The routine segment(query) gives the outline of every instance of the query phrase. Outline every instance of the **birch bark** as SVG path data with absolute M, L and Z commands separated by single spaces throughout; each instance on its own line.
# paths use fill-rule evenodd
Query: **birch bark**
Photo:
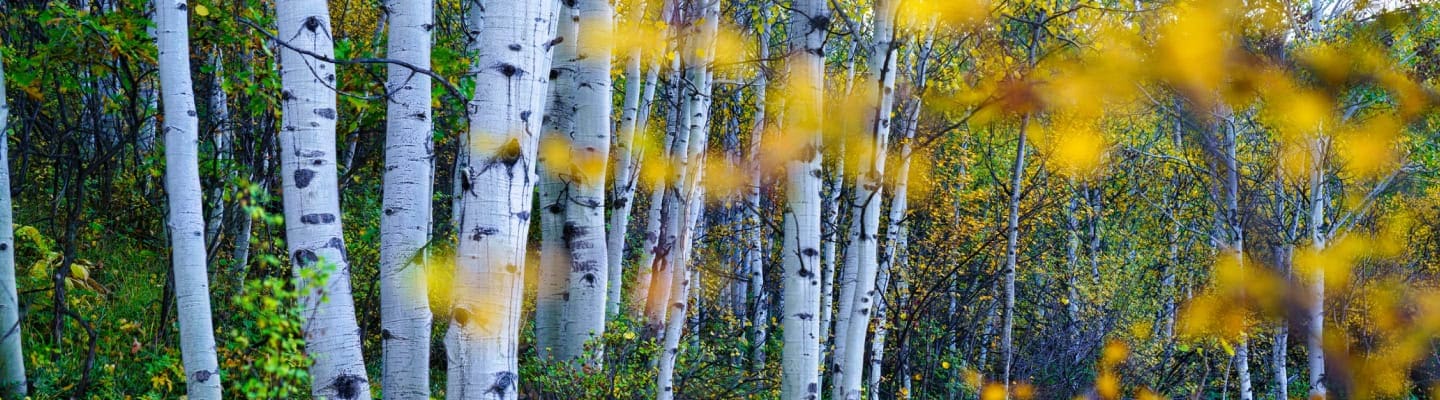
M 787 134 L 795 137 L 790 142 L 801 146 L 785 164 L 787 188 L 787 208 L 785 216 L 782 250 L 784 274 L 782 308 L 783 349 L 782 356 L 782 399 L 818 399 L 820 395 L 819 380 L 820 344 L 818 319 L 821 289 L 819 279 L 820 268 L 821 208 L 820 196 L 822 167 L 820 123 L 823 117 L 823 42 L 831 21 L 829 8 L 823 0 L 796 0 L 792 6 L 788 31 L 791 36 L 789 61 L 791 95 L 788 110 Z
M 13 206 L 10 193 L 10 181 L 7 126 L 9 113 L 8 99 L 4 82 L 3 62 L 0 62 L 0 333 L 0 365 L 0 394 L 8 398 L 25 398 L 27 390 L 19 315 L 19 306 L 15 275 L 13 219 Z
M 841 298 L 843 310 L 848 308 L 851 313 L 843 318 L 845 325 L 836 327 L 846 329 L 843 345 L 837 344 L 837 368 L 833 371 L 835 386 L 834 399 L 860 400 L 864 366 L 865 342 L 875 305 L 880 218 L 884 176 L 894 99 L 896 56 L 896 47 L 893 41 L 895 16 L 899 2 L 892 0 L 877 0 L 875 4 L 875 20 L 869 70 L 866 75 L 866 84 L 874 85 L 873 91 L 864 91 L 865 95 L 873 96 L 874 107 L 870 110 L 868 148 L 861 150 L 855 177 L 855 190 L 850 204 L 852 216 L 845 261 L 846 275 L 855 275 L 852 298 Z M 849 301 L 851 306 L 846 307 L 843 302 Z
M 537 352 L 543 360 L 555 357 L 565 333 L 565 311 L 569 300 L 568 282 L 571 259 L 562 231 L 566 223 L 566 211 L 571 204 L 567 200 L 567 193 L 574 188 L 566 180 L 569 165 L 556 165 L 565 161 L 548 158 L 559 153 L 569 156 L 569 142 L 575 134 L 576 92 L 576 62 L 579 28 L 578 16 L 575 2 L 556 1 L 558 8 L 555 22 L 557 43 L 554 47 L 547 104 L 542 125 L 541 147 L 546 149 L 538 154 L 541 244 L 538 284 L 535 308 L 535 331 Z
M 608 260 L 605 224 L 605 179 L 611 141 L 612 80 L 610 75 L 612 46 L 609 42 L 613 32 L 614 13 L 608 0 L 579 0 L 577 16 L 585 34 L 578 35 L 573 88 L 575 97 L 574 130 L 568 141 L 569 147 L 568 184 L 562 201 L 565 205 L 565 222 L 562 228 L 562 237 L 569 254 L 567 301 L 563 316 L 562 335 L 556 355 L 563 360 L 583 358 L 586 343 L 603 335 L 605 328 L 605 315 L 608 275 Z M 597 366 L 600 359 L 597 352 L 587 363 Z
M 469 104 L 468 165 L 462 173 L 460 235 L 451 322 L 445 338 L 448 362 L 447 395 L 453 398 L 511 400 L 518 398 L 518 343 L 523 290 L 523 270 L 535 180 L 535 160 L 551 61 L 549 52 L 554 34 L 552 1 L 488 1 L 477 9 L 468 29 L 476 34 L 477 61 L 472 68 L 476 82 L 474 97 Z M 484 28 L 475 25 L 484 20 Z
M 615 163 L 612 180 L 611 211 L 607 241 L 608 256 L 607 263 L 608 273 L 605 316 L 610 317 L 618 312 L 622 294 L 624 251 L 630 217 L 632 213 L 638 175 L 635 160 L 634 138 L 639 126 L 639 114 L 644 76 L 642 70 L 642 48 L 638 45 L 627 48 L 624 72 L 624 96 L 619 127 L 614 148 Z M 644 15 L 645 1 L 633 7 L 633 20 L 629 24 L 638 25 Z
M 295 47 L 326 57 L 333 57 L 333 37 L 327 3 L 321 0 L 286 0 L 277 3 L 278 36 L 289 43 L 281 49 L 282 106 L 281 153 L 286 240 L 297 275 L 306 291 L 302 299 L 302 312 L 305 316 L 306 352 L 315 360 L 310 369 L 313 396 L 337 399 L 369 399 L 370 391 L 361 349 L 360 331 L 356 321 L 340 213 L 335 138 L 336 115 L 335 69 L 333 64 L 298 52 Z
M 169 206 L 169 224 L 176 293 L 176 306 L 179 317 L 182 357 L 185 370 L 188 397 L 192 399 L 220 399 L 222 389 L 215 346 L 207 268 L 204 205 L 199 173 L 198 121 L 190 68 L 188 8 L 184 0 L 164 1 L 154 1 L 156 8 L 156 36 L 162 95 L 164 99 L 164 131 L 166 166 L 166 190 Z
M 433 318 L 428 301 L 425 259 L 432 219 L 433 163 L 431 92 L 432 83 L 430 77 L 396 65 L 389 65 L 387 86 L 391 93 L 387 106 L 387 129 L 381 223 L 380 267 L 382 362 L 382 385 L 386 399 L 429 399 L 429 359 Z M 428 0 L 388 0 L 386 5 L 389 15 L 389 35 L 387 57 L 412 64 L 421 68 L 430 68 L 431 31 L 434 21 L 433 3 Z
M 743 261 L 746 265 L 745 269 L 749 274 L 748 290 L 752 305 L 751 324 L 752 330 L 750 363 L 754 371 L 763 371 L 765 366 L 764 346 L 768 339 L 769 307 L 765 286 L 763 228 L 760 218 L 760 194 L 762 182 L 760 151 L 767 128 L 767 108 L 769 85 L 768 69 L 763 64 L 757 73 L 754 112 L 755 126 L 751 133 L 746 165 L 750 178 L 746 191 L 744 217 L 747 230 Z M 767 7 L 761 7 L 759 20 L 758 55 L 760 60 L 767 60 L 770 56 L 769 12 Z

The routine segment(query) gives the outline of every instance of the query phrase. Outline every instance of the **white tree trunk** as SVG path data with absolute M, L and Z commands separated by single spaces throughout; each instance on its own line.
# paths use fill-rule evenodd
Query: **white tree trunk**
M 875 311 L 876 324 L 869 348 L 868 369 L 865 381 L 868 389 L 866 398 L 870 400 L 881 400 L 879 389 L 885 344 L 888 331 L 886 326 L 887 308 L 882 296 L 876 298 L 882 300 L 876 302 Z M 877 290 L 883 293 L 889 284 L 890 274 L 889 269 L 881 269 L 877 281 Z
M 1323 338 L 1324 322 L 1325 274 L 1324 268 L 1313 268 L 1309 277 L 1305 315 L 1307 359 L 1309 370 L 1310 397 L 1323 399 L 1329 395 L 1324 380 L 1326 371 Z M 1312 251 L 1322 251 L 1327 247 L 1328 235 L 1324 230 L 1325 224 L 1326 205 L 1328 201 L 1323 168 L 1323 161 L 1317 161 L 1311 179 L 1311 207 L 1308 225 L 1312 241 Z M 1314 154 L 1319 158 L 1323 153 L 1322 140 L 1315 139 Z
M 674 400 L 674 374 L 676 362 L 679 355 L 678 346 L 690 305 L 686 301 L 692 281 L 688 265 L 691 247 L 691 241 L 688 233 L 683 233 L 674 255 L 677 281 L 671 288 L 671 298 L 681 299 L 666 307 L 674 309 L 668 314 L 666 323 L 657 375 L 657 400 Z M 685 224 L 693 228 L 703 209 L 704 188 L 697 186 L 686 204 Z
M 287 0 L 277 3 L 278 36 L 289 43 L 281 49 L 282 106 L 281 153 L 286 240 L 295 272 L 306 291 L 302 299 L 307 354 L 315 360 L 310 370 L 313 396 L 335 399 L 369 399 L 370 390 L 362 355 L 360 332 L 356 321 L 340 213 L 335 138 L 336 110 L 335 69 L 333 64 L 293 50 L 291 46 L 326 57 L 333 57 L 333 38 L 327 3 L 321 0 Z
M 1240 175 L 1237 153 L 1238 142 L 1237 131 L 1233 124 L 1233 117 L 1227 115 L 1221 122 L 1221 137 L 1217 138 L 1220 147 L 1211 157 L 1218 157 L 1214 165 L 1223 168 L 1220 203 L 1222 209 L 1217 214 L 1217 225 L 1223 229 L 1222 256 L 1233 257 L 1234 265 L 1242 271 L 1245 269 L 1244 230 L 1239 205 L 1239 195 Z M 1254 399 L 1249 363 L 1249 353 L 1248 332 L 1243 328 L 1235 346 L 1235 360 L 1238 378 L 1240 400 L 1250 400 Z
M 475 95 L 469 105 L 468 164 L 464 176 L 454 297 L 446 340 L 448 367 L 447 394 L 450 398 L 512 400 L 518 397 L 518 343 L 523 290 L 523 275 L 535 174 L 535 158 L 550 69 L 549 47 L 553 36 L 552 1 L 525 2 L 490 1 L 475 11 L 487 26 L 467 28 L 477 32 L 478 59 L 473 68 L 476 80 Z
M 13 219 L 12 213 L 13 205 L 11 201 L 7 127 L 9 112 L 8 99 L 4 82 L 3 62 L 0 62 L 0 396 L 10 398 L 25 398 L 27 390 L 19 315 L 19 306 L 15 275 Z
M 787 134 L 798 136 L 790 142 L 800 146 L 791 160 L 786 160 L 787 204 L 785 216 L 782 251 L 784 274 L 782 308 L 783 348 L 782 357 L 782 399 L 819 399 L 820 342 L 818 318 L 820 302 L 821 177 L 821 127 L 824 86 L 823 40 L 830 24 L 830 12 L 824 0 L 795 0 L 791 10 L 789 32 L 791 36 L 789 63 L 792 95 L 788 110 Z
M 662 333 L 671 299 L 672 287 L 677 266 L 672 262 L 678 250 L 685 211 L 685 187 L 690 170 L 692 142 L 695 138 L 689 132 L 700 102 L 700 95 L 695 91 L 701 84 L 704 75 L 703 66 L 690 63 L 684 67 L 683 78 L 688 85 L 679 81 L 681 74 L 676 74 L 674 94 L 680 107 L 671 123 L 675 125 L 671 130 L 674 136 L 671 147 L 671 167 L 673 171 L 663 191 L 664 197 L 660 235 L 650 255 L 653 263 L 646 315 L 646 323 L 652 333 Z M 693 44 L 686 47 L 686 53 L 693 53 Z
M 686 125 L 681 122 L 688 111 L 688 102 L 679 100 L 683 94 L 681 57 L 670 57 L 669 78 L 666 90 L 672 106 L 667 107 L 668 123 L 666 127 L 666 149 L 664 154 L 656 157 L 668 157 L 672 173 L 663 181 L 654 183 L 650 199 L 651 207 L 642 258 L 639 267 L 641 274 L 637 283 L 637 300 L 637 308 L 642 309 L 647 333 L 657 336 L 664 333 L 661 329 L 669 293 L 669 277 L 666 257 L 673 245 L 674 216 L 676 204 L 671 192 L 681 185 L 674 177 L 683 171 L 681 157 L 687 154 L 689 136 L 680 129 Z M 662 9 L 662 20 L 668 23 L 672 31 L 668 32 L 670 38 L 678 38 L 677 27 L 680 19 L 672 9 L 674 3 L 668 0 Z M 678 40 L 667 40 L 667 52 L 681 52 Z M 666 285 L 657 289 L 657 284 Z
M 760 154 L 764 136 L 767 130 L 767 93 L 770 89 L 768 70 L 762 67 L 756 75 L 754 115 L 755 125 L 751 133 L 746 165 L 750 178 L 745 195 L 744 223 L 746 230 L 743 262 L 749 275 L 748 289 L 752 310 L 750 321 L 752 330 L 750 362 L 752 371 L 764 371 L 766 361 L 764 348 L 768 338 L 769 304 L 765 289 L 764 242 L 764 227 L 760 219 L 760 196 L 762 181 Z M 759 60 L 766 60 L 770 57 L 769 42 L 768 7 L 761 7 L 759 20 L 758 55 Z
M 825 193 L 822 202 L 824 221 L 822 227 L 822 249 L 820 333 L 822 361 L 828 348 L 834 344 L 830 342 L 835 311 L 835 291 L 838 248 L 837 239 L 840 232 L 840 205 L 844 183 L 844 147 L 842 142 L 835 152 L 842 159 L 834 163 L 833 173 L 827 177 L 830 193 Z
M 649 308 L 652 301 L 650 288 L 652 283 L 657 248 L 664 226 L 664 206 L 667 197 L 665 191 L 667 185 L 663 182 L 654 182 L 650 190 L 643 246 L 641 250 L 641 258 L 635 269 L 637 273 L 634 288 L 632 292 L 632 314 L 639 316 L 644 316 Z M 652 157 L 667 157 L 672 150 L 674 138 L 672 134 L 665 142 L 664 151 Z M 674 132 L 673 128 L 668 130 Z
M 567 302 L 562 319 L 564 324 L 556 355 L 561 359 L 575 359 L 583 357 L 586 343 L 603 335 L 605 327 L 605 312 L 608 281 L 605 205 L 605 179 L 611 140 L 612 80 L 610 75 L 614 13 L 608 0 L 578 0 L 578 19 L 586 34 L 577 36 L 578 45 L 574 73 L 574 130 L 568 142 L 569 146 L 568 184 L 561 202 L 565 210 L 565 222 L 562 228 L 562 237 L 569 254 Z M 598 351 L 587 363 L 599 365 Z
M 835 387 L 834 399 L 860 400 L 865 356 L 865 342 L 875 304 L 880 220 L 884 176 L 894 99 L 895 75 L 897 52 L 893 45 L 894 21 L 898 2 L 893 0 L 877 0 L 875 4 L 875 20 L 871 56 L 865 84 L 875 86 L 864 93 L 873 97 L 874 107 L 870 110 L 868 148 L 861 152 L 855 176 L 854 196 L 850 204 L 852 217 L 847 240 L 849 244 L 845 254 L 845 275 L 855 277 L 851 298 L 841 297 L 842 310 L 849 308 L 850 314 L 840 316 L 847 323 L 836 327 L 846 329 L 843 344 L 837 343 L 837 368 L 833 371 Z
M 182 357 L 185 370 L 188 397 L 192 399 L 221 399 L 222 393 L 214 338 L 207 267 L 203 197 L 199 173 L 198 122 L 189 63 L 188 7 L 183 0 L 166 1 L 156 0 L 156 37 L 162 94 L 164 98 L 164 119 L 166 170 L 166 189 L 169 206 L 169 224 L 176 293 L 176 306 L 179 317 Z
M 641 70 L 642 50 L 638 45 L 627 50 L 624 72 L 625 87 L 620 126 L 617 131 L 614 151 L 615 161 L 613 172 L 613 191 L 611 195 L 611 212 L 607 242 L 608 257 L 607 264 L 608 272 L 606 304 L 606 316 L 610 317 L 618 312 L 622 294 L 624 251 L 630 217 L 632 212 L 638 176 L 634 138 L 637 131 L 644 75 Z M 634 18 L 643 17 L 644 1 L 635 8 Z M 638 20 L 629 22 L 637 25 Z
M 382 385 L 386 399 L 429 399 L 429 358 L 433 318 L 429 306 L 425 259 L 432 218 L 431 200 L 433 192 L 431 82 L 430 77 L 397 65 L 389 65 L 387 87 L 392 93 L 387 105 L 387 129 L 381 222 L 380 289 L 381 293 Z M 434 16 L 433 3 L 426 0 L 388 0 L 389 34 L 387 57 L 412 64 L 421 68 L 429 68 Z
M 1025 155 L 1027 151 L 1027 133 L 1030 117 L 1027 115 L 1021 119 L 1017 141 L 1016 154 L 1011 172 L 1010 188 L 1011 192 L 1008 200 L 1006 260 L 1004 267 L 1003 319 L 1000 345 L 1003 359 L 1002 376 L 1007 394 L 1011 384 L 1011 373 L 1013 361 L 1013 324 L 1016 292 L 1015 285 L 1018 250 L 1019 212 L 1022 190 L 1023 177 L 1025 169 Z
M 539 153 L 538 166 L 539 176 L 541 247 L 535 317 L 536 351 L 543 360 L 554 357 L 565 334 L 565 316 L 569 295 L 567 291 L 571 260 L 563 234 L 569 202 L 563 196 L 570 188 L 567 177 L 571 172 L 568 165 L 556 165 L 557 161 L 545 158 L 551 151 Z M 556 38 L 559 42 L 554 46 L 547 103 L 543 119 L 541 143 L 545 146 L 568 150 L 570 142 L 575 135 L 576 83 L 575 71 L 579 25 L 574 2 L 556 1 Z
M 671 309 L 666 323 L 657 382 L 659 388 L 657 400 L 669 400 L 674 398 L 673 380 L 679 341 L 689 308 L 688 295 L 692 283 L 689 267 L 694 234 L 700 216 L 703 212 L 705 187 L 701 186 L 704 171 L 705 153 L 708 142 L 709 111 L 713 78 L 708 71 L 708 65 L 713 61 L 714 43 L 718 28 L 720 2 L 709 2 L 704 8 L 701 21 L 690 41 L 686 55 L 685 87 L 689 89 L 684 101 L 686 105 L 682 120 L 686 122 L 682 134 L 688 136 L 685 162 L 675 167 L 682 170 L 676 181 L 677 190 L 674 199 L 680 214 L 671 221 L 679 224 L 670 248 L 668 273 L 673 275 L 669 300 L 665 308 Z

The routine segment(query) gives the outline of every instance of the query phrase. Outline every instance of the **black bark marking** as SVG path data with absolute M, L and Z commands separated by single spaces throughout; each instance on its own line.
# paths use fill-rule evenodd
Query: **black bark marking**
M 807 313 L 798 313 L 793 316 L 802 320 L 810 320 L 814 318 L 813 314 Z
M 313 251 L 306 249 L 295 250 L 292 258 L 296 265 L 303 267 L 307 267 L 314 264 L 319 261 L 318 257 Z
M 808 384 L 807 388 L 807 392 L 812 393 L 817 393 L 818 391 L 818 384 L 814 382 L 812 382 Z
M 509 44 L 508 48 L 513 51 L 520 51 L 524 48 L 521 45 L 517 44 Z
M 813 272 L 811 270 L 802 267 L 797 273 L 800 277 L 805 278 L 810 278 L 814 276 Z
M 530 212 L 526 211 L 522 211 L 515 214 L 516 217 L 522 221 L 528 221 L 530 217 Z
M 341 252 L 341 256 L 348 259 L 348 251 L 342 239 L 338 237 L 332 237 L 327 243 L 327 247 L 336 249 Z
M 188 110 L 187 113 L 187 115 L 191 117 L 195 117 L 198 115 L 196 111 L 194 110 Z
M 561 74 L 561 70 L 557 68 L 555 69 L 551 69 L 549 76 L 549 80 L 553 81 L 559 78 Z
M 821 14 L 810 18 L 810 26 L 813 30 L 822 31 L 827 30 L 830 23 L 830 19 L 828 15 Z
M 519 115 L 522 121 L 524 121 L 528 122 L 532 112 L 527 110 L 528 111 L 522 111 Z
M 495 374 L 495 381 L 487 391 L 487 393 L 494 393 L 497 398 L 505 398 L 508 390 L 515 385 L 515 383 L 517 376 L 514 372 L 504 371 Z
M 385 215 L 390 216 L 394 215 L 397 211 L 395 209 L 391 208 L 386 208 L 382 211 Z
M 314 109 L 314 113 L 319 116 L 326 119 L 332 120 L 336 120 L 336 111 L 331 108 L 318 108 Z
M 499 233 L 499 229 L 492 227 L 477 227 L 472 230 L 471 236 L 471 240 L 476 241 L 481 241 L 484 237 L 492 235 Z
M 347 400 L 359 398 L 362 387 L 366 382 L 366 379 L 357 375 L 349 374 L 342 374 L 334 379 L 331 385 L 335 390 L 337 398 Z
M 806 248 L 802 250 L 802 254 L 806 257 L 815 257 L 819 254 L 817 250 L 813 248 Z
M 595 287 L 596 280 L 596 276 L 592 273 L 587 273 L 582 276 L 582 280 L 586 283 L 588 287 Z
M 9 244 L 7 243 L 0 243 L 0 251 L 4 251 L 9 249 Z
M 311 16 L 306 18 L 303 24 L 304 28 L 312 32 L 316 32 L 321 26 L 321 22 L 319 18 L 315 16 Z
M 294 178 L 296 187 L 302 189 L 308 187 L 316 173 L 312 170 L 301 168 L 295 171 Z
M 214 373 L 210 371 L 204 370 L 198 370 L 193 375 L 193 379 L 198 382 L 202 383 L 208 381 Z
M 319 213 L 315 214 L 306 214 L 301 217 L 301 223 L 312 225 L 317 224 L 327 224 L 335 222 L 336 218 L 335 214 L 325 213 Z
M 428 32 L 432 31 L 434 26 L 435 25 L 431 24 L 427 23 L 422 25 L 422 29 L 423 29 Z
M 545 207 L 544 209 L 549 212 L 553 214 L 559 214 L 564 212 L 565 208 L 563 204 L 556 202 Z
M 382 329 L 381 333 L 383 341 L 384 340 L 391 340 L 397 338 L 387 329 Z
M 514 78 L 519 76 L 523 76 L 524 72 L 515 65 L 507 63 L 500 63 L 492 67 L 492 68 L 499 72 L 504 76 L 508 78 Z
M 554 46 L 564 42 L 564 36 L 559 36 L 546 43 L 545 46 L 546 50 L 548 51 Z
M 288 90 L 282 90 L 281 97 L 283 101 L 289 101 L 295 99 L 295 96 Z

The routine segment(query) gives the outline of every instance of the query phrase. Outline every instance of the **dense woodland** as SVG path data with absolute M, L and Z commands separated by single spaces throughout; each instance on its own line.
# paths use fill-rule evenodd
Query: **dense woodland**
M 1390 0 L 0 0 L 0 184 L 0 359 L 0 398 L 69 399 L 772 399 L 1440 399 L 1440 3 Z

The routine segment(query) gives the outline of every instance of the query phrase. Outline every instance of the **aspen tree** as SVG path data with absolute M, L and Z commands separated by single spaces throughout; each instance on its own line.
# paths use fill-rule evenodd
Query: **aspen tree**
M 168 218 L 176 294 L 176 305 L 181 333 L 181 353 L 184 366 L 188 398 L 201 400 L 221 398 L 222 389 L 211 313 L 202 189 L 199 174 L 199 127 L 190 67 L 188 8 L 185 2 L 157 0 L 155 37 L 159 53 L 160 82 L 164 105 L 164 135 L 166 166 L 166 190 L 169 208 Z
M 518 398 L 518 345 L 523 289 L 523 274 L 534 186 L 536 155 L 549 75 L 553 34 L 553 1 L 488 2 L 472 11 L 477 14 L 467 29 L 476 33 L 477 60 L 471 68 L 475 78 L 475 94 L 468 106 L 469 124 L 466 165 L 462 177 L 454 299 L 445 342 L 448 359 L 447 396 L 455 398 L 509 400 Z M 475 24 L 484 20 L 483 29 Z
M 830 10 L 824 0 L 798 0 L 793 3 L 789 19 L 790 51 L 788 58 L 790 77 L 785 134 L 794 138 L 788 142 L 801 147 L 793 150 L 792 158 L 785 161 L 786 189 L 786 205 L 782 248 L 783 266 L 782 322 L 783 336 L 782 369 L 782 399 L 820 399 L 819 375 L 820 363 L 819 311 L 820 303 L 820 268 L 821 205 L 820 197 L 822 166 L 820 123 L 823 117 L 823 81 L 824 75 L 823 42 L 831 21 Z
M 387 126 L 382 198 L 380 255 L 381 337 L 383 344 L 381 382 L 386 398 L 425 400 L 430 396 L 429 370 L 432 318 L 428 297 L 426 253 L 432 219 L 433 172 L 432 167 L 434 156 L 432 140 L 431 77 L 392 63 L 388 68 Z M 431 0 L 388 0 L 387 4 L 389 32 L 387 57 L 426 69 L 430 68 L 434 6 Z
M 335 65 L 324 60 L 333 58 L 333 31 L 326 2 L 321 0 L 285 0 L 277 3 L 278 37 L 288 42 L 280 49 L 282 117 L 280 137 L 286 240 L 296 272 L 306 290 L 301 300 L 307 353 L 314 361 L 310 368 L 312 396 L 339 399 L 367 399 L 371 397 L 362 354 L 360 332 L 356 319 L 350 281 L 350 274 L 340 215 L 335 137 L 336 119 Z

